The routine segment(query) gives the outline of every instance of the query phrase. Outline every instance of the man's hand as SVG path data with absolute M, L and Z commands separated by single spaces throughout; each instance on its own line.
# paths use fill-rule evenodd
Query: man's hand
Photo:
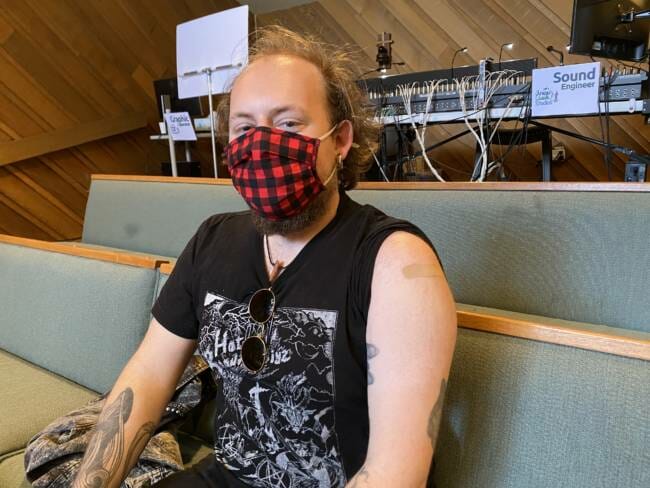
M 456 317 L 455 304 L 439 262 L 430 247 L 415 235 L 403 232 L 396 232 L 387 238 L 380 249 L 375 263 L 367 328 L 368 394 L 370 433 L 367 457 L 364 466 L 348 483 L 348 488 L 370 486 L 374 488 L 389 487 L 419 488 L 425 485 L 438 434 L 447 382 L 456 339 Z

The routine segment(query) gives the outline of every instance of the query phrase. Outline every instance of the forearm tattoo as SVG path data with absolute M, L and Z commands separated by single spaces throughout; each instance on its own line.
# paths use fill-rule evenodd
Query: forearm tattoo
M 125 388 L 112 403 L 106 406 L 96 427 L 94 433 L 88 446 L 74 484 L 75 487 L 90 488 L 107 487 L 121 475 L 122 479 L 117 480 L 117 485 L 121 482 L 134 457 L 137 457 L 149 438 L 155 427 L 152 422 L 148 422 L 139 428 L 125 458 L 124 454 L 125 442 L 125 425 L 131 415 L 133 404 L 133 392 L 131 388 Z M 124 461 L 124 467 L 119 469 Z
M 435 449 L 441 419 L 447 383 L 444 377 L 441 382 L 439 394 L 430 414 L 427 427 L 428 435 L 431 441 L 432 449 Z
M 367 357 L 367 382 L 368 386 L 374 383 L 374 377 L 370 370 L 370 360 L 377 356 L 379 352 L 378 348 L 374 344 L 366 343 Z

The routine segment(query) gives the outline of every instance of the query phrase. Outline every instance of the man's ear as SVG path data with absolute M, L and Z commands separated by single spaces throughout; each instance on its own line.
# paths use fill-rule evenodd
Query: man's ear
M 353 132 L 354 132 L 352 123 L 348 119 L 340 122 L 338 129 L 336 130 L 335 137 L 336 152 L 341 155 L 342 160 L 346 158 L 349 151 L 353 144 Z

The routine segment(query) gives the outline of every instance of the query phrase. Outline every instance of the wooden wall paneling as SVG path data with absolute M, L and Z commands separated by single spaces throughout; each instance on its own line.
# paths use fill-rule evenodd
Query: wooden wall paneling
M 3 193 L 0 193 L 0 204 L 3 204 L 20 217 L 28 222 L 40 232 L 46 235 L 46 239 L 59 240 L 64 239 L 64 234 L 55 229 L 49 225 L 43 220 L 35 216 L 33 212 L 32 212 L 24 206 L 16 203 L 12 196 L 8 196 Z M 6 170 L 0 168 L 0 184 L 2 183 L 5 177 Z
M 38 158 L 41 163 L 55 173 L 79 194 L 84 206 L 88 195 L 88 189 L 90 180 L 83 165 L 78 159 L 74 157 L 70 151 L 65 150 L 52 153 Z
M 47 192 L 37 191 L 22 179 L 7 168 L 0 168 L 0 184 L 3 188 L 4 195 L 22 208 L 37 221 L 46 224 L 41 228 L 50 230 L 58 239 L 62 239 L 79 235 L 81 226 L 69 213 L 61 210 L 59 205 L 52 205 L 51 194 Z M 12 168 L 15 173 L 16 169 Z
M 418 39 L 420 44 L 430 55 L 428 60 L 432 69 L 444 68 L 445 54 L 449 49 L 448 45 L 449 39 L 434 28 L 430 18 L 422 15 L 412 7 L 412 2 L 407 0 L 382 0 L 382 5 L 397 19 L 405 26 L 409 29 L 415 39 Z
M 54 151 L 67 148 L 88 142 L 137 129 L 146 125 L 143 116 L 137 113 L 131 113 L 117 116 L 107 117 L 101 120 L 81 124 L 44 133 L 10 142 L 6 142 L 0 145 L 0 166 Z
M 174 0 L 142 0 L 136 4 L 141 5 L 143 13 L 148 17 L 156 21 L 156 24 L 160 26 L 161 30 L 165 33 L 165 37 L 172 41 L 171 48 L 175 54 L 175 42 L 176 26 L 181 18 L 177 11 L 176 4 L 181 5 Z M 129 5 L 135 3 L 128 0 L 122 0 Z M 133 11 L 135 16 L 135 10 L 131 10 Z
M 136 54 L 136 49 L 137 45 L 129 45 L 122 40 L 122 36 L 116 34 L 120 30 L 121 26 L 111 26 L 108 22 L 98 11 L 96 7 L 99 2 L 95 0 L 84 2 L 77 2 L 73 0 L 65 0 L 74 8 L 76 8 L 76 15 L 74 19 L 83 22 L 86 26 L 86 30 L 93 32 L 97 39 L 111 56 L 120 72 L 131 74 L 140 63 Z
M 51 62 L 49 58 L 42 54 L 38 47 L 30 42 L 22 33 L 15 31 L 11 37 L 1 46 L 12 58 L 20 66 L 35 79 L 42 80 L 47 91 L 75 120 L 82 122 L 90 122 L 100 118 L 101 112 L 93 104 L 89 103 L 80 88 L 67 80 L 60 74 L 55 62 Z
M 360 29 L 357 14 L 352 15 L 349 7 L 345 1 L 335 0 L 321 0 L 319 3 L 332 18 L 347 32 L 357 45 L 361 51 L 366 53 L 369 59 L 374 60 L 376 53 L 376 35 L 365 29 Z
M 394 52 L 399 60 L 405 61 L 407 65 L 398 69 L 408 71 L 419 71 L 433 68 L 433 55 L 430 54 L 426 46 L 426 41 L 424 42 L 416 37 L 388 10 L 383 5 L 373 4 L 373 8 L 364 7 L 360 14 L 360 20 L 364 21 L 375 37 L 380 33 L 384 31 L 391 31 L 393 38 L 400 39 L 401 43 L 394 43 Z
M 226 7 L 222 7 L 223 3 L 219 5 L 215 4 L 212 0 L 192 0 L 185 2 L 187 5 L 191 13 L 193 18 L 195 18 L 211 14 L 226 8 L 231 8 L 230 6 Z M 240 6 L 240 4 L 235 2 L 233 6 L 231 1 L 231 4 L 233 7 Z
M 80 199 L 74 200 L 74 194 L 65 182 L 61 180 L 45 166 L 41 164 L 39 160 L 29 160 L 24 162 L 20 165 L 20 169 L 15 165 L 5 167 L 9 172 L 37 194 L 47 201 L 50 205 L 64 214 L 71 220 L 79 225 L 83 225 L 82 212 L 84 201 Z
M 122 165 L 129 168 L 127 173 L 140 173 L 144 174 L 145 170 L 145 159 L 144 155 L 137 146 L 132 145 L 128 140 L 120 136 L 116 136 L 102 141 L 100 143 L 113 161 L 117 161 Z
M 435 19 L 436 25 L 443 30 L 453 39 L 458 43 L 459 47 L 468 46 L 471 50 L 467 53 L 474 62 L 489 56 L 493 56 L 493 49 L 471 28 L 463 17 L 452 5 L 445 1 L 441 0 L 415 0 L 415 2 L 431 19 Z
M 119 26 L 119 29 L 113 29 L 113 35 L 121 39 L 124 44 L 132 49 L 137 61 L 135 69 L 140 65 L 150 73 L 153 77 L 158 78 L 163 74 L 170 61 L 169 56 L 173 53 L 158 52 L 148 36 L 143 35 L 131 18 L 120 6 L 117 2 L 96 1 L 92 3 L 97 16 L 105 19 L 106 23 L 111 26 Z M 132 48 L 137 45 L 137 49 Z
M 128 15 L 132 22 L 140 32 L 140 35 L 149 38 L 158 55 L 163 55 L 168 59 L 171 55 L 175 56 L 175 29 L 171 31 L 165 30 L 164 26 L 158 21 L 154 11 L 165 10 L 160 8 L 159 4 L 154 8 L 148 8 L 144 2 L 140 1 L 135 2 L 131 0 L 118 0 L 117 2 L 120 8 Z M 175 74 L 175 70 L 171 69 L 169 65 L 165 65 L 165 73 L 170 75 Z M 173 27 L 173 23 L 169 24 Z
M 2 73 L 2 81 L 10 94 L 19 106 L 28 106 L 30 115 L 35 120 L 42 120 L 50 127 L 61 127 L 71 125 L 74 121 L 73 117 L 65 111 L 49 92 L 45 91 L 38 84 L 35 79 L 14 62 L 7 52 L 0 47 L 0 73 Z
M 0 191 L 0 224 L 3 228 L 4 232 L 19 236 L 32 236 L 37 239 L 50 240 L 55 238 L 52 234 L 48 233 L 39 226 L 34 223 L 27 217 L 21 214 L 22 209 L 11 203 L 5 203 L 7 199 Z
M 573 9 L 573 2 L 565 0 L 541 0 L 539 2 L 554 12 L 568 25 L 570 25 L 572 17 Z
M 40 124 L 42 122 L 31 117 L 23 110 L 24 107 L 19 106 L 15 97 L 8 98 L 8 89 L 4 84 L 0 82 L 0 118 L 6 125 L 5 131 L 15 139 L 32 136 L 42 133 L 44 128 Z
M 125 54 L 121 52 L 110 52 L 102 43 L 99 36 L 84 23 L 79 20 L 79 16 L 75 8 L 63 1 L 57 2 L 41 2 L 37 0 L 26 0 L 69 48 L 78 56 L 82 58 L 88 69 L 107 86 L 115 93 L 116 99 L 121 100 L 126 110 L 138 110 L 149 103 L 144 94 L 136 89 L 134 81 L 129 74 L 121 70 L 116 59 Z
M 0 142 L 9 141 L 14 140 L 14 131 L 7 125 L 0 120 Z
M 115 97 L 111 90 L 102 83 L 102 79 L 95 76 L 85 63 L 53 32 L 45 22 L 38 17 L 33 9 L 23 2 L 17 2 L 12 9 L 8 10 L 9 14 L 12 18 L 15 25 L 21 24 L 21 31 L 28 36 L 38 40 L 38 47 L 34 46 L 47 58 L 57 60 L 53 65 L 54 69 L 71 85 L 79 88 L 80 96 L 87 99 L 90 104 L 96 106 L 99 112 L 115 115 L 127 110 L 122 106 L 123 102 L 119 97 Z
M 0 16 L 0 45 L 3 43 L 13 34 L 14 30 L 10 23 Z

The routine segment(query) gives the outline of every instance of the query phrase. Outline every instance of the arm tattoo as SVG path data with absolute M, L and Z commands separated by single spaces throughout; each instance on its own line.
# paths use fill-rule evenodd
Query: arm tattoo
M 124 459 L 124 444 L 125 438 L 124 427 L 131 414 L 133 405 L 133 392 L 131 388 L 125 388 L 112 403 L 106 406 L 91 438 L 75 481 L 75 485 L 85 488 L 109 486 L 112 481 L 121 474 L 118 470 Z M 139 429 L 128 453 L 127 461 L 138 455 L 140 451 L 136 451 L 137 447 L 143 447 L 149 435 L 153 430 L 153 424 L 149 422 Z M 128 469 L 127 464 L 121 472 Z
M 432 447 L 435 450 L 439 428 L 442 414 L 444 399 L 447 384 L 445 379 L 443 378 L 441 382 L 439 394 L 430 414 L 429 418 L 427 432 L 428 430 L 428 435 L 431 441 Z
M 137 431 L 129 449 L 123 469 L 120 481 L 124 480 L 128 474 L 132 465 L 134 465 L 145 446 L 154 432 L 156 425 L 152 422 L 147 422 Z
M 369 482 L 369 473 L 365 467 L 366 466 L 362 466 L 362 467 L 353 478 L 352 478 L 346 488 L 358 488 L 367 487 Z
M 374 344 L 367 343 L 366 347 L 367 353 L 367 382 L 368 386 L 374 383 L 374 377 L 370 371 L 370 360 L 377 356 L 379 352 L 378 348 Z

